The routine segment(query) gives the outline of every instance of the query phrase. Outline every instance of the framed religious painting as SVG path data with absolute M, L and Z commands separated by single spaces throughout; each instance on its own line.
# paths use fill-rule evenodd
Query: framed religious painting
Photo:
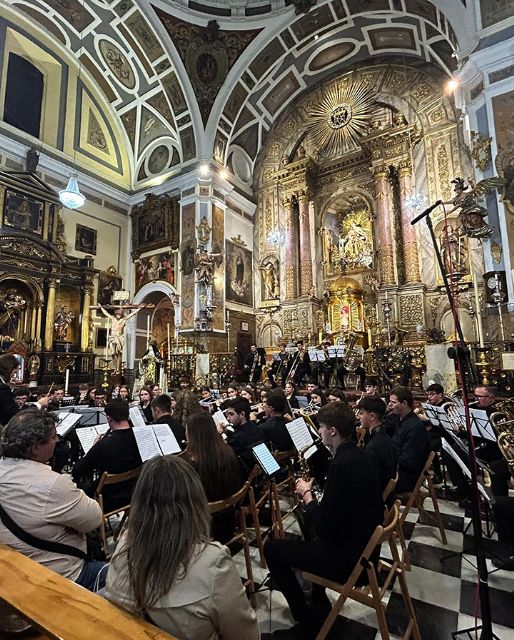
M 26 195 L 7 190 L 5 196 L 2 223 L 4 227 L 10 227 L 19 230 L 31 232 L 42 235 L 43 226 L 44 206 L 43 202 L 26 196 Z
M 176 252 L 165 251 L 154 255 L 136 258 L 134 262 L 135 274 L 135 292 L 139 291 L 145 284 L 159 280 L 164 281 L 175 287 L 175 260 Z
M 252 252 L 241 242 L 237 243 L 226 240 L 226 300 L 252 306 L 253 304 L 253 269 Z
M 132 252 L 135 259 L 142 254 L 156 249 L 167 248 L 173 250 L 178 249 L 180 225 L 180 209 L 177 198 L 172 198 L 168 196 L 157 196 L 153 194 L 147 194 L 145 201 L 131 210 L 132 225 Z
M 114 266 L 111 266 L 105 271 L 99 273 L 97 297 L 97 304 L 104 305 L 102 306 L 113 304 L 113 293 L 122 289 L 123 282 L 121 275 L 118 274 Z M 102 316 L 101 311 L 97 309 L 97 316 Z
M 76 225 L 75 250 L 83 252 L 92 255 L 96 255 L 97 245 L 97 230 L 77 223 Z

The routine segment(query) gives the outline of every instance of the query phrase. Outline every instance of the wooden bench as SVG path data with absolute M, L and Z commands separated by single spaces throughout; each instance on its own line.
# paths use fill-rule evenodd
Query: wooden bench
M 90 592 L 5 545 L 0 545 L 0 598 L 31 622 L 41 633 L 36 632 L 32 638 L 42 639 L 47 638 L 67 640 L 143 640 L 177 640 L 168 634 L 118 607 L 100 596 Z

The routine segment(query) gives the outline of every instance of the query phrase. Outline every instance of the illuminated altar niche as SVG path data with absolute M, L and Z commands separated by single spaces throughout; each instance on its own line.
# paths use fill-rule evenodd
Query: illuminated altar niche
M 352 332 L 360 334 L 363 334 L 365 330 L 364 321 L 364 314 L 363 291 L 361 285 L 355 280 L 351 278 L 337 278 L 330 286 L 327 290 L 325 297 L 327 304 L 327 315 L 330 327 L 329 328 L 330 333 L 335 334 Z

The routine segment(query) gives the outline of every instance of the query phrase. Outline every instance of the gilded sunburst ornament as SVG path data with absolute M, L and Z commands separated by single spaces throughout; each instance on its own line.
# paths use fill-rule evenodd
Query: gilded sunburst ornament
M 330 154 L 343 151 L 358 146 L 358 137 L 366 133 L 374 102 L 374 90 L 363 82 L 355 81 L 349 85 L 345 83 L 337 83 L 329 89 L 320 104 L 311 107 L 308 126 L 310 133 L 317 142 L 320 149 L 324 149 Z

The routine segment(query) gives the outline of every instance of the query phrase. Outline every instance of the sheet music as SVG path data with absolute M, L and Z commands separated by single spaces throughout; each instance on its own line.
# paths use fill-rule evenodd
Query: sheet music
M 142 415 L 140 409 L 139 411 L 139 406 L 131 406 L 129 409 L 129 416 L 132 423 L 133 427 L 145 427 L 147 426 Z
M 310 360 L 313 362 L 324 362 L 326 358 L 325 353 L 323 350 L 324 349 L 308 348 L 308 352 Z
M 251 448 L 257 461 L 263 470 L 267 475 L 271 475 L 280 469 L 279 465 L 266 445 L 264 443 Z
M 215 413 L 212 414 L 212 418 L 217 426 L 225 426 L 229 423 L 228 422 L 225 416 L 222 411 L 218 409 Z
M 427 403 L 421 403 L 421 406 L 425 414 L 429 419 L 430 423 L 434 426 L 439 426 L 440 422 L 436 411 L 434 411 L 435 407 Z
M 442 439 L 442 447 L 458 465 L 466 477 L 471 480 L 471 473 L 469 469 L 449 444 L 449 443 Z M 477 482 L 478 490 L 486 500 L 486 501 L 490 502 L 490 498 L 485 489 L 483 485 L 479 482 Z
M 299 451 L 312 443 L 312 447 L 304 452 L 304 458 L 307 459 L 317 450 L 312 436 L 304 419 L 300 417 L 286 424 L 286 427 L 297 450 Z
M 181 452 L 181 449 L 169 425 L 167 424 L 156 424 L 151 426 L 159 445 L 163 455 L 173 454 Z
M 76 429 L 76 433 L 80 443 L 83 449 L 85 454 L 87 454 L 94 444 L 98 434 L 97 430 L 93 425 L 88 427 L 81 427 Z
M 59 418 L 60 422 L 57 424 L 56 429 L 57 434 L 61 437 L 64 437 L 80 420 L 80 414 L 69 413 L 63 412 L 63 417 Z
M 154 457 L 163 455 L 156 436 L 152 427 L 146 425 L 144 426 L 134 426 L 132 429 L 135 437 L 137 446 L 141 457 L 142 463 Z
M 300 409 L 307 408 L 309 405 L 309 401 L 307 397 L 305 396 L 299 395 L 295 397 L 298 403 L 298 405 Z
M 475 425 L 478 433 L 478 437 L 481 437 L 490 441 L 496 442 L 497 438 L 496 434 L 490 422 L 486 411 L 474 408 L 470 408 L 470 416 L 472 420 L 472 425 Z

